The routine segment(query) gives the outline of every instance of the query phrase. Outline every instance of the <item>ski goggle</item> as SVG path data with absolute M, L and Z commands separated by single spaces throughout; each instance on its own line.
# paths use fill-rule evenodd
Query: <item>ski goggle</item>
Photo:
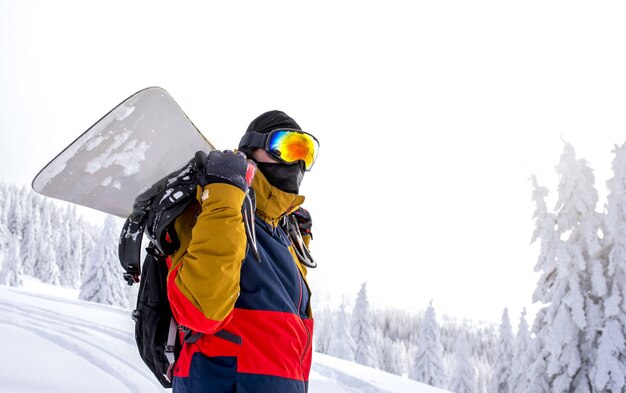
M 299 161 L 303 161 L 305 165 L 305 170 L 309 171 L 315 162 L 319 148 L 319 144 L 316 138 L 310 134 L 297 130 L 278 129 L 271 131 L 268 135 L 265 150 L 273 157 L 280 161 L 287 163 L 293 163 Z
M 317 157 L 319 147 L 319 143 L 313 135 L 299 130 L 291 129 L 275 129 L 268 133 L 264 133 L 250 132 L 245 134 L 240 144 L 240 147 L 254 147 L 263 148 L 271 156 L 277 160 L 285 163 L 290 164 L 300 161 L 304 162 L 306 172 L 310 170 Z

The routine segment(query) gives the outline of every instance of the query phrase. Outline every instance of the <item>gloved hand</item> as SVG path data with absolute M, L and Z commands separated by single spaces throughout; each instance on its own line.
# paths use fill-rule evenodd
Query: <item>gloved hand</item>
M 195 156 L 196 162 L 203 175 L 199 177 L 199 184 L 203 187 L 211 183 L 227 183 L 235 186 L 246 192 L 250 186 L 256 170 L 256 166 L 253 161 L 247 159 L 243 153 L 235 153 L 232 151 L 223 151 L 214 150 L 208 154 L 202 151 L 198 151 Z
M 312 225 L 312 221 L 310 213 L 304 208 L 301 207 L 291 214 L 296 218 L 298 225 L 299 230 L 302 236 L 310 236 L 312 239 L 312 231 L 311 233 Z

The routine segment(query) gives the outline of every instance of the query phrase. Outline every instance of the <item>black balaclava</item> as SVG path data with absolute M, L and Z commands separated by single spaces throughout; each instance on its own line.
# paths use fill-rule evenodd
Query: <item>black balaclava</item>
M 302 181 L 304 175 L 304 171 L 299 164 L 271 163 L 257 163 L 257 167 L 263 174 L 271 185 L 281 190 L 289 193 L 298 194 L 299 192 L 299 187 Z
M 298 194 L 300 185 L 304 175 L 304 169 L 299 163 L 288 164 L 280 162 L 281 163 L 257 163 L 257 167 L 263 174 L 271 185 L 283 191 L 291 193 Z M 302 130 L 296 121 L 283 112 L 276 110 L 263 113 L 251 122 L 246 131 L 251 132 L 268 133 L 273 130 L 279 128 L 288 128 Z M 239 146 L 239 150 L 250 156 L 251 148 L 244 146 Z

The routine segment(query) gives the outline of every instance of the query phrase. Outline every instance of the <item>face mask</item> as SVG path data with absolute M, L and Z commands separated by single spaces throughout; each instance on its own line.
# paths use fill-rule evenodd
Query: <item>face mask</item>
M 304 176 L 304 172 L 299 164 L 294 164 L 290 165 L 279 163 L 257 163 L 257 167 L 263 174 L 271 185 L 281 190 L 289 193 L 298 194 L 300 185 Z

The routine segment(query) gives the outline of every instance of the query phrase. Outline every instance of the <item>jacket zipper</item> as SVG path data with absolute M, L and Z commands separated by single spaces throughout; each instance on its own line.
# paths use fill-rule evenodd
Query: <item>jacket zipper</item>
M 302 273 L 296 264 L 299 263 L 297 259 L 292 262 L 299 281 L 299 290 L 300 290 L 297 310 L 297 314 L 307 334 L 307 339 L 306 344 L 300 358 L 301 372 L 304 370 L 304 359 L 306 355 L 311 344 L 311 333 L 309 329 L 302 319 L 301 313 L 301 309 L 303 297 L 303 293 L 304 279 Z M 304 386 L 304 393 L 307 393 L 306 384 Z M 292 240 L 291 242 L 291 247 L 295 247 Z
M 300 291 L 300 296 L 298 304 L 298 308 L 297 312 L 301 322 L 307 334 L 307 341 L 300 359 L 301 371 L 305 370 L 304 369 L 304 358 L 307 354 L 309 348 L 311 344 L 311 333 L 306 324 L 303 320 L 301 314 L 300 316 L 303 296 L 303 287 L 304 279 L 300 271 L 296 265 L 297 274 L 299 279 Z M 306 386 L 303 391 L 306 393 Z
M 307 342 L 300 360 L 301 364 L 301 371 L 303 371 L 304 367 L 303 362 L 306 355 L 309 349 L 311 342 L 311 334 L 306 324 L 301 320 L 307 334 Z M 305 383 L 305 387 L 304 392 L 306 393 L 306 381 Z
M 306 344 L 300 358 L 301 372 L 304 370 L 304 359 L 306 355 L 311 344 L 311 333 L 307 326 L 304 322 L 301 315 L 301 308 L 302 304 L 303 296 L 304 279 L 300 270 L 296 265 L 297 261 L 294 260 L 294 266 L 297 276 L 299 280 L 299 290 L 300 290 L 297 310 L 297 314 L 305 330 L 307 335 L 307 339 Z M 306 393 L 306 384 L 303 391 Z
M 302 303 L 303 297 L 303 279 L 299 270 L 296 265 L 297 275 L 297 276 L 299 280 L 300 294 L 299 292 L 298 310 L 297 308 L 298 316 L 300 316 Z

